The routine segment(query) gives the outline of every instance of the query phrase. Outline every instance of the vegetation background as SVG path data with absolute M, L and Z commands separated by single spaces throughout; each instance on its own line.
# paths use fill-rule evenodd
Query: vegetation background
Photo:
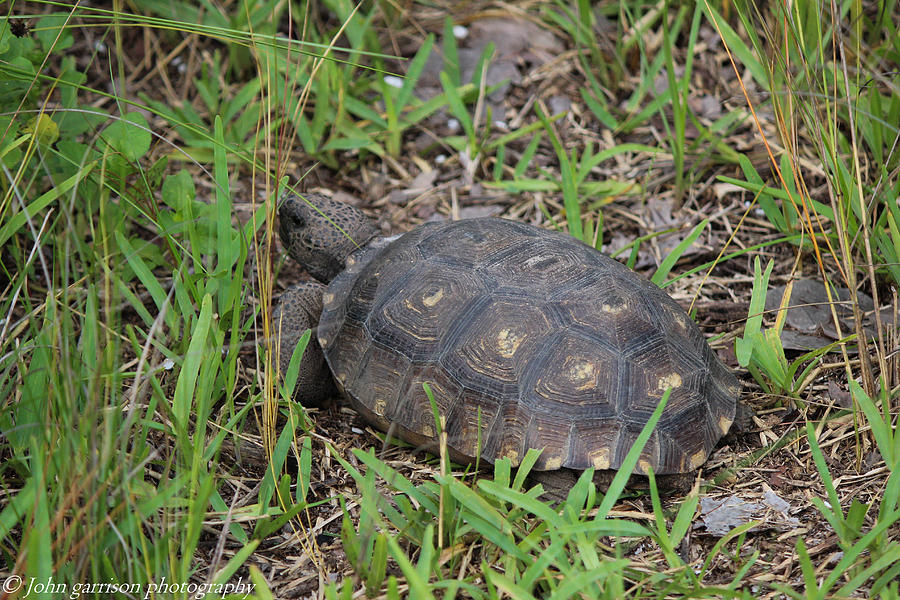
M 900 276 L 900 136 L 900 11 L 896 0 L 691 1 L 627 0 L 466 1 L 127 0 L 67 2 L 9 0 L 0 5 L 0 588 L 0 597 L 21 598 L 34 582 L 131 584 L 143 593 L 93 590 L 84 597 L 138 597 L 162 582 L 194 586 L 155 592 L 150 597 L 223 597 L 224 584 L 253 583 L 255 598 L 567 598 L 898 598 L 900 573 L 897 286 Z M 386 443 L 347 409 L 305 410 L 292 402 L 274 374 L 270 314 L 280 290 L 303 274 L 284 260 L 274 233 L 276 199 L 284 189 L 332 193 L 367 210 L 386 232 L 401 232 L 429 219 L 499 215 L 562 230 L 625 261 L 668 291 L 695 316 L 722 357 L 739 373 L 756 415 L 749 432 L 725 439 L 686 495 L 626 490 L 624 472 L 604 494 L 585 475 L 562 502 L 553 503 L 502 460 L 484 474 Z

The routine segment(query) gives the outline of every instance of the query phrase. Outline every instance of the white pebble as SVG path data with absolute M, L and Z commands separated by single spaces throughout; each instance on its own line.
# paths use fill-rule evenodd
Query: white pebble
M 447 156 L 443 154 L 440 154 L 435 157 L 435 163 L 439 165 L 443 164 L 447 160 Z
M 456 39 L 465 39 L 468 35 L 468 30 L 465 26 L 459 25 L 453 26 L 453 34 Z
M 460 123 L 457 119 L 453 118 L 452 118 L 447 121 L 447 125 L 448 129 L 452 132 L 457 132 L 460 128 Z
M 165 359 L 162 365 L 165 370 L 172 370 L 174 366 L 174 361 L 170 360 L 172 359 L 167 359 L 169 358 Z
M 386 75 L 388 76 L 384 76 L 384 82 L 388 85 L 399 89 L 403 87 L 403 79 L 399 77 L 391 75 Z

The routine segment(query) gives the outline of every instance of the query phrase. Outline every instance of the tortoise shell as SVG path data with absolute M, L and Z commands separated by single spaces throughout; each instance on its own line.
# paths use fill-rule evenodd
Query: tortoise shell
M 436 438 L 434 412 L 422 384 L 429 383 L 439 414 L 444 416 L 450 454 L 456 460 L 472 460 L 477 455 L 490 462 L 506 456 L 516 466 L 529 448 L 544 449 L 534 469 L 617 469 L 668 387 L 672 389 L 668 404 L 634 472 L 683 473 L 699 467 L 735 419 L 739 383 L 713 352 L 687 313 L 658 287 L 607 256 L 565 234 L 494 217 L 424 225 L 395 239 L 379 239 L 353 254 L 325 292 L 317 336 L 329 367 L 356 410 L 372 423 L 414 443 L 426 443 Z

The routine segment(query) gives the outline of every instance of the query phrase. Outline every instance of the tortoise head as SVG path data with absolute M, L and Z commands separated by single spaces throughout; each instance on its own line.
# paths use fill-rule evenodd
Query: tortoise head
M 283 195 L 279 210 L 279 231 L 282 242 L 292 257 L 305 267 L 308 272 L 321 282 L 327 283 L 344 269 L 346 260 L 352 253 L 367 243 L 378 234 L 376 227 L 363 213 L 351 205 L 316 194 L 310 194 L 304 199 L 292 194 Z

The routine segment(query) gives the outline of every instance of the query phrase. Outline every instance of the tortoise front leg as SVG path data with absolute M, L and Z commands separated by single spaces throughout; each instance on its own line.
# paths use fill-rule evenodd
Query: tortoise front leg
M 318 342 L 316 331 L 322 310 L 322 296 L 326 286 L 317 282 L 303 282 L 290 288 L 282 295 L 280 303 L 273 312 L 273 328 L 278 344 L 277 356 L 280 374 L 279 379 L 283 378 L 288 369 L 293 352 L 300 338 L 307 329 L 312 329 L 312 336 L 302 357 L 297 381 L 293 395 L 295 399 L 305 406 L 322 406 L 337 396 L 337 391 Z

